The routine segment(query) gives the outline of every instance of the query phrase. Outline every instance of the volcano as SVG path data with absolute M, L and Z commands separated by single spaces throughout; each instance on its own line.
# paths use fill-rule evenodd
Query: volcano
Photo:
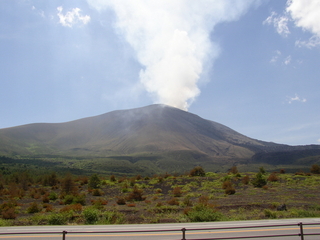
M 157 104 L 140 108 L 114 111 L 100 115 L 62 123 L 36 123 L 8 128 L 0 129 L 0 155 L 11 156 L 63 156 L 95 158 L 132 159 L 136 162 L 145 159 L 161 162 L 178 161 L 177 167 L 185 162 L 192 165 L 210 165 L 246 163 L 246 164 L 263 162 L 271 164 L 292 164 L 299 159 L 311 156 L 320 156 L 320 146 L 316 145 L 298 146 L 292 146 L 253 139 L 237 132 L 228 127 L 216 122 L 204 119 L 194 114 L 169 106 Z

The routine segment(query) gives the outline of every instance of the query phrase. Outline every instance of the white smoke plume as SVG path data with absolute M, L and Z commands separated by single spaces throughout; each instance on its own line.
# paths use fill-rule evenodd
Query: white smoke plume
M 186 110 L 194 100 L 200 93 L 198 83 L 206 65 L 217 57 L 219 52 L 218 46 L 210 41 L 210 33 L 214 30 L 214 26 L 221 22 L 237 20 L 254 3 L 260 2 L 257 0 L 87 0 L 89 4 L 101 12 L 105 9 L 110 8 L 114 10 L 117 18 L 116 29 L 120 32 L 135 51 L 137 55 L 137 59 L 145 68 L 140 71 L 140 80 L 148 92 L 152 93 L 156 102 L 166 104 Z

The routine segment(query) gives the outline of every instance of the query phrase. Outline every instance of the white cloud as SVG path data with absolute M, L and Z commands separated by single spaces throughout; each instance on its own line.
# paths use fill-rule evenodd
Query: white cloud
M 281 56 L 281 52 L 278 50 L 274 52 L 276 53 L 275 54 L 270 61 L 270 63 L 274 63 L 278 61 L 279 57 Z
M 290 33 L 288 25 L 289 22 L 293 22 L 296 27 L 299 27 L 306 31 L 310 31 L 313 35 L 310 39 L 306 40 L 300 40 L 296 41 L 296 45 L 300 47 L 305 47 L 312 48 L 320 45 L 320 0 L 287 0 L 287 6 L 284 13 L 281 15 L 273 11 L 270 16 L 262 23 L 264 24 L 273 25 L 278 33 L 282 36 L 287 37 Z
M 59 18 L 59 23 L 63 24 L 61 25 L 67 27 L 71 27 L 75 24 L 79 22 L 85 24 L 87 24 L 90 20 L 90 16 L 86 15 L 80 15 L 81 9 L 77 8 L 73 8 L 70 12 L 69 10 L 64 16 L 62 13 L 63 9 L 61 5 L 60 7 L 57 8 L 58 12 L 57 14 Z
M 295 25 L 311 32 L 320 36 L 320 1 L 318 0 L 289 0 L 287 4 L 288 4 L 286 11 L 291 14 L 291 16 L 295 23 Z
M 41 17 L 45 18 L 45 14 L 43 10 L 40 9 L 39 11 L 35 6 L 31 6 L 33 7 L 31 8 L 34 12 L 35 10 L 37 14 L 38 13 Z
M 301 41 L 301 40 L 296 41 L 295 45 L 299 47 L 306 47 L 310 49 L 320 45 L 320 37 L 316 35 L 313 35 L 312 37 L 305 41 Z
M 287 5 L 286 11 L 290 14 L 292 19 L 297 27 L 301 27 L 301 28 L 314 34 L 309 40 L 305 41 L 297 41 L 295 45 L 302 46 L 306 46 L 304 47 L 312 48 L 320 45 L 320 0 L 288 0 Z
M 316 141 L 320 143 L 320 138 Z
M 300 102 L 305 103 L 307 100 L 304 98 L 300 98 L 296 93 L 294 97 L 287 97 L 287 100 L 289 104 L 290 104 L 296 101 L 296 102 Z
M 272 14 L 262 23 L 265 24 L 273 24 L 273 25 L 278 33 L 279 34 L 285 37 L 287 37 L 290 33 L 288 26 L 288 23 L 289 19 L 286 15 L 280 16 L 278 16 L 278 14 L 274 12 L 272 12 Z
M 284 63 L 285 65 L 289 65 L 291 61 L 291 56 L 290 55 L 285 59 Z

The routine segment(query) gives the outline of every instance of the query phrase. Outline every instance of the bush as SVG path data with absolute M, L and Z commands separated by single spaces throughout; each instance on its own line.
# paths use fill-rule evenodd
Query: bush
M 116 182 L 116 179 L 114 175 L 111 175 L 110 178 L 111 183 L 112 182 Z
M 51 225 L 66 225 L 67 221 L 67 218 L 65 214 L 59 213 L 54 213 L 50 215 L 49 214 L 48 220 L 48 224 Z
M 121 224 L 125 223 L 125 218 L 123 214 L 116 211 L 107 211 L 103 213 L 101 217 L 101 224 Z
M 56 200 L 58 198 L 57 194 L 53 191 L 51 192 L 50 192 L 48 197 L 50 201 L 51 200 L 53 201 Z
M 92 189 L 96 189 L 100 187 L 101 181 L 97 174 L 94 174 L 90 177 L 89 182 L 89 187 Z
M 173 193 L 174 197 L 181 197 L 182 193 L 181 188 L 177 186 L 177 188 L 176 186 L 173 190 Z
M 85 220 L 86 225 L 87 224 L 92 224 L 96 223 L 99 219 L 99 215 L 100 211 L 95 208 L 91 207 L 87 207 L 82 213 L 83 216 Z
M 225 190 L 225 194 L 230 195 L 235 194 L 236 191 L 234 187 L 230 186 L 231 187 L 227 187 Z
M 315 164 L 311 166 L 310 172 L 314 174 L 320 174 L 320 169 L 319 165 Z
M 15 208 L 11 208 L 13 207 L 9 208 L 8 208 L 2 211 L 2 218 L 5 219 L 14 219 L 18 216 L 17 215 L 15 212 Z
M 85 206 L 86 204 L 86 199 L 84 194 L 80 194 L 82 195 L 78 195 L 73 198 L 73 204 L 78 204 L 76 203 L 83 205 L 81 206 Z
M 72 195 L 66 195 L 64 198 L 64 204 L 72 204 L 73 202 L 74 196 Z
M 256 187 L 260 187 L 260 188 L 266 185 L 267 183 L 267 182 L 264 176 L 261 172 L 261 171 L 257 173 L 255 177 L 252 181 L 253 186 Z
M 143 195 L 143 191 L 136 186 L 134 186 L 133 191 L 127 196 L 127 200 L 130 201 L 143 201 L 147 198 L 142 196 Z
M 225 189 L 232 187 L 232 185 L 231 181 L 227 180 L 228 181 L 224 181 L 222 185 L 222 188 Z
M 242 178 L 242 183 L 246 185 L 249 184 L 250 180 L 250 177 L 247 175 Z
M 230 170 L 229 172 L 233 174 L 237 174 L 238 172 L 238 170 L 236 166 L 233 166 Z
M 194 168 L 190 171 L 189 176 L 198 176 L 203 177 L 205 176 L 205 172 L 201 166 L 198 166 Z
M 60 208 L 60 212 L 66 212 L 75 211 L 79 212 L 82 211 L 82 205 L 78 203 L 77 204 L 73 204 L 69 205 L 66 206 L 61 209 Z
M 264 212 L 265 217 L 273 219 L 276 219 L 277 217 L 277 212 L 267 209 L 265 209 Z
M 93 196 L 102 196 L 103 194 L 103 192 L 99 189 L 94 189 L 92 193 Z
M 170 205 L 177 205 L 178 206 L 179 205 L 179 201 L 175 198 L 173 198 L 169 200 L 166 202 Z
M 205 206 L 199 205 L 198 205 L 194 207 L 186 213 L 188 218 L 193 222 L 201 222 L 218 221 L 222 219 L 223 215 L 219 212 L 214 209 Z
M 126 203 L 125 199 L 121 197 L 117 199 L 116 203 L 119 205 L 125 205 Z
M 27 209 L 27 213 L 36 213 L 41 211 L 41 209 L 36 202 L 32 202 L 34 203 L 31 203 L 29 207 Z
M 268 178 L 267 180 L 272 182 L 279 181 L 279 180 L 278 176 L 274 173 L 271 173 Z

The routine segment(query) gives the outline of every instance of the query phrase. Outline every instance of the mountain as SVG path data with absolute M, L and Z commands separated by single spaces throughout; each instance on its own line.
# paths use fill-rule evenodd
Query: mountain
M 287 164 L 294 155 L 292 151 L 298 151 L 301 157 L 320 156 L 320 149 L 319 145 L 299 146 L 292 146 L 256 140 L 243 135 L 219 123 L 204 119 L 194 114 L 175 108 L 164 105 L 151 105 L 145 107 L 127 110 L 114 111 L 97 116 L 85 118 L 65 123 L 37 123 L 8 128 L 0 129 L 0 155 L 11 156 L 60 156 L 96 158 L 128 159 L 134 162 L 142 160 L 152 160 L 158 167 L 171 161 L 179 161 L 176 167 L 183 162 L 195 165 L 201 164 L 208 165 L 231 164 L 257 162 L 268 162 L 282 164 L 281 160 L 276 160 L 281 154 Z M 291 157 L 283 157 L 291 155 Z

